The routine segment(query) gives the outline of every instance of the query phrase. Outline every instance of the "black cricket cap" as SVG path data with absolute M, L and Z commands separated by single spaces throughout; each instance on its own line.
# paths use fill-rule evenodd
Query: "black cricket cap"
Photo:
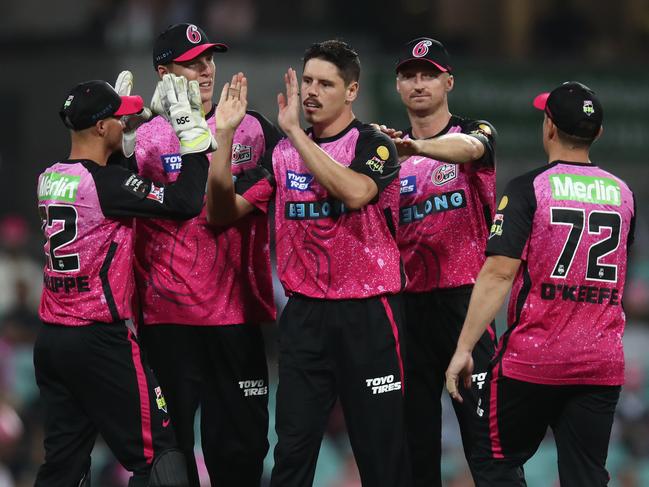
M 59 113 L 63 122 L 68 128 L 77 131 L 91 127 L 98 121 L 113 116 L 117 117 L 139 113 L 144 107 L 143 99 L 139 96 L 120 96 L 110 84 L 102 80 L 93 80 L 78 84 L 69 93 Z
M 442 43 L 434 39 L 426 37 L 420 37 L 410 41 L 402 46 L 396 67 L 397 74 L 400 68 L 405 64 L 412 61 L 422 60 L 430 63 L 436 67 L 439 71 L 451 73 L 452 69 L 450 63 L 450 56 Z
M 160 65 L 164 65 L 173 62 L 181 62 L 190 60 L 195 58 L 207 50 L 211 49 L 216 52 L 227 52 L 228 46 L 222 43 L 211 43 L 203 30 L 199 27 L 193 24 L 185 23 L 170 25 L 170 26 L 156 38 L 153 50 L 153 64 L 155 70 Z
M 594 92 L 588 87 L 581 83 L 574 81 L 569 81 L 562 84 L 550 92 L 545 92 L 536 96 L 533 102 L 534 107 L 545 112 L 548 116 L 559 129 L 569 135 L 593 140 L 598 135 L 603 119 L 603 107 Z

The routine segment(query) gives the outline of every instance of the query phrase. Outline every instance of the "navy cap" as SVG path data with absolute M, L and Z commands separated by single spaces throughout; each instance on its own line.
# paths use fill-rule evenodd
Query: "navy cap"
M 93 80 L 78 84 L 68 94 L 59 114 L 63 122 L 67 127 L 77 131 L 85 129 L 92 126 L 98 121 L 113 116 L 129 115 L 139 113 L 144 107 L 143 99 L 139 96 L 120 96 L 110 84 L 102 80 Z
M 434 39 L 426 37 L 420 37 L 407 42 L 402 48 L 396 66 L 396 72 L 399 72 L 400 68 L 408 62 L 422 60 L 430 63 L 442 72 L 451 72 L 450 57 L 442 43 Z
M 153 53 L 153 63 L 155 70 L 160 65 L 164 65 L 173 62 L 179 62 L 188 61 L 195 58 L 207 50 L 210 49 L 216 52 L 227 52 L 228 46 L 222 43 L 211 43 L 204 31 L 199 27 L 193 24 L 185 23 L 170 25 L 167 29 L 158 36 L 154 44 Z
M 594 92 L 588 87 L 581 83 L 574 81 L 570 81 L 562 84 L 550 92 L 545 92 L 536 96 L 533 102 L 534 107 L 545 112 L 557 127 L 566 134 L 589 139 L 593 139 L 598 135 L 603 119 L 603 107 Z

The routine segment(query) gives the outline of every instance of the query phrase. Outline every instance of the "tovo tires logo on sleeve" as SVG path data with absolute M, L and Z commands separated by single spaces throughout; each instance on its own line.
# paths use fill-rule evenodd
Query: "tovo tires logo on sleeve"
M 172 173 L 177 173 L 181 170 L 182 166 L 182 157 L 178 152 L 173 154 L 164 154 L 160 156 L 165 173 L 169 174 Z

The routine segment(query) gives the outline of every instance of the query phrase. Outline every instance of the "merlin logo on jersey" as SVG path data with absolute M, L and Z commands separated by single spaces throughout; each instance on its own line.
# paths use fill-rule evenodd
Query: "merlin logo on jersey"
M 41 178 L 38 190 L 38 194 L 39 200 L 52 200 L 68 202 L 72 202 L 76 201 L 76 197 L 78 186 L 80 181 L 80 177 L 67 175 L 54 172 L 44 174 Z
M 252 147 L 238 143 L 233 145 L 232 149 L 231 164 L 241 164 L 252 160 Z
M 404 195 L 414 193 L 417 191 L 416 186 L 416 176 L 412 175 L 414 176 L 409 176 L 405 178 L 400 178 L 400 194 Z
M 176 173 L 180 171 L 182 167 L 182 156 L 178 153 L 173 154 L 164 154 L 160 156 L 163 166 L 165 173 Z
M 366 380 L 366 386 L 372 390 L 372 395 L 381 394 L 386 392 L 395 391 L 401 390 L 401 381 L 395 381 L 395 377 L 391 373 L 391 375 L 367 379 Z
M 167 413 L 167 405 L 164 397 L 162 393 L 161 387 L 156 387 L 154 390 L 156 397 L 156 402 L 158 409 L 164 411 L 162 412 Z
M 310 186 L 313 179 L 313 175 L 307 174 L 298 173 L 288 170 L 286 176 L 286 186 L 288 190 L 294 190 L 302 192 L 311 190 Z
M 463 190 L 458 190 L 431 196 L 422 202 L 409 206 L 400 209 L 400 224 L 402 225 L 422 220 L 427 216 L 434 213 L 438 213 L 466 207 L 466 198 Z
M 253 380 L 246 380 L 238 382 L 240 389 L 244 391 L 244 397 L 255 396 L 260 396 L 267 395 L 268 391 L 268 387 L 265 383 L 263 379 L 257 379 Z
M 572 174 L 550 174 L 549 179 L 551 187 L 553 199 L 558 200 L 567 200 L 588 203 L 600 204 L 617 206 L 621 206 L 621 191 L 617 182 L 610 178 L 595 177 Z
M 491 226 L 490 232 L 489 239 L 496 236 L 501 236 L 503 232 L 504 215 L 499 213 L 495 214 L 493 222 Z
M 457 165 L 453 164 L 444 164 L 439 167 L 433 171 L 432 177 L 432 181 L 436 186 L 441 186 L 457 178 Z

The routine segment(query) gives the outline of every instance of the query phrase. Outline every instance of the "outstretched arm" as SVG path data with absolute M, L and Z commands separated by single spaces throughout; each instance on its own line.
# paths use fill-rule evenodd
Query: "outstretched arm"
M 213 225 L 227 225 L 247 214 L 254 210 L 254 206 L 241 196 L 235 193 L 231 164 L 232 146 L 235 132 L 245 115 L 247 106 L 247 79 L 241 72 L 232 76 L 231 82 L 224 85 L 215 113 L 216 137 L 218 148 L 212 156 L 207 186 L 207 221 Z
M 374 199 L 378 193 L 379 189 L 376 183 L 368 176 L 343 166 L 332 158 L 315 143 L 301 128 L 299 122 L 299 116 L 300 104 L 296 71 L 290 68 L 285 75 L 286 94 L 279 93 L 278 98 L 279 109 L 278 120 L 280 126 L 299 153 L 308 169 L 331 196 L 343 202 L 348 209 L 358 209 L 364 206 Z

